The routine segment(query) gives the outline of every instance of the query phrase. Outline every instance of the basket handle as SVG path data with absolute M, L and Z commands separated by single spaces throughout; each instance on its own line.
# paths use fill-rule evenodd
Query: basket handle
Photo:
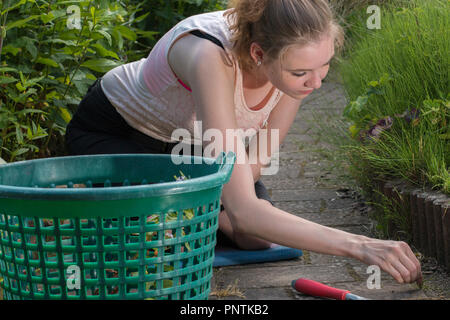
M 230 151 L 226 155 L 224 151 L 222 151 L 218 156 L 215 162 L 219 164 L 219 168 L 218 173 L 224 176 L 223 177 L 222 183 L 226 183 L 229 181 L 236 158 L 236 157 L 235 153 Z

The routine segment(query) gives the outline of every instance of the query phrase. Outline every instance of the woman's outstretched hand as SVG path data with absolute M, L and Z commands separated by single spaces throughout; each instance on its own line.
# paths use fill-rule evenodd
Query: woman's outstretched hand
M 422 276 L 420 263 L 415 255 L 407 243 L 400 241 L 382 240 L 363 237 L 359 246 L 360 249 L 356 258 L 369 265 L 377 265 L 384 271 L 388 273 L 399 283 L 408 283 L 417 282 L 420 288 L 422 285 Z

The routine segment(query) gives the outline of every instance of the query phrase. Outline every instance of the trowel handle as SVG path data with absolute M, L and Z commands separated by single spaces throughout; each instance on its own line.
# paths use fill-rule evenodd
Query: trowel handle
M 292 286 L 298 291 L 305 294 L 313 296 L 339 300 L 365 300 L 365 298 L 357 296 L 358 295 L 351 294 L 349 290 L 345 290 L 334 288 L 318 282 L 308 279 L 301 278 L 292 281 Z

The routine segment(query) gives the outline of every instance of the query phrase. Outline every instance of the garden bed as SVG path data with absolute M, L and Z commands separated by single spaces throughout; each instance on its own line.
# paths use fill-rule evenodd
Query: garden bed
M 387 181 L 376 181 L 375 185 L 376 189 L 374 195 L 380 202 L 380 198 L 384 198 L 389 200 L 399 215 L 403 215 L 406 219 L 411 235 L 411 244 L 424 255 L 428 257 L 435 258 L 438 264 L 445 266 L 448 272 L 450 272 L 450 196 L 444 193 L 425 188 L 421 188 L 412 185 L 401 180 Z M 399 230 L 392 220 L 388 224 L 388 230 L 390 234 L 397 232 L 404 232 L 405 230 Z

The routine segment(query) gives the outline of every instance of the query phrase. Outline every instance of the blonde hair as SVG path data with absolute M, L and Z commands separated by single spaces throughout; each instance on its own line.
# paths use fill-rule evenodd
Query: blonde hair
M 229 5 L 230 10 L 226 13 L 232 35 L 233 51 L 242 69 L 249 70 L 255 66 L 250 54 L 250 44 L 255 41 L 262 49 L 271 61 L 280 58 L 289 47 L 295 45 L 304 45 L 318 41 L 326 34 L 334 36 L 335 47 L 338 51 L 342 46 L 344 41 L 343 29 L 336 21 L 327 0 L 230 0 Z

